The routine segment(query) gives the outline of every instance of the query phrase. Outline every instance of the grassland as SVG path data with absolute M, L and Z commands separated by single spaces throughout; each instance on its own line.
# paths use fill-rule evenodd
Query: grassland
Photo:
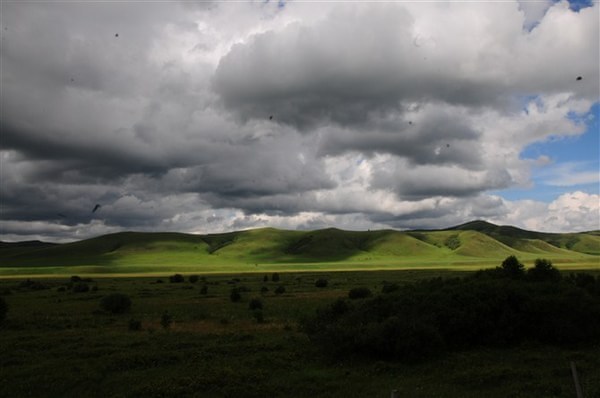
M 435 276 L 461 276 L 465 271 L 407 270 L 403 271 L 280 273 L 281 281 L 272 282 L 270 273 L 204 274 L 198 283 L 168 283 L 167 278 L 147 277 L 95 277 L 89 286 L 97 286 L 97 291 L 78 293 L 60 289 L 68 283 L 67 277 L 39 279 L 48 289 L 34 290 L 19 287 L 22 279 L 0 279 L 0 290 L 9 306 L 8 318 L 0 328 L 0 397 L 134 397 L 389 397 L 391 389 L 397 389 L 402 397 L 571 397 L 575 394 L 569 367 L 570 360 L 577 363 L 586 398 L 600 397 L 600 347 L 560 348 L 528 344 L 507 349 L 474 349 L 451 353 L 429 361 L 412 365 L 355 358 L 334 360 L 321 354 L 298 328 L 299 321 L 319 307 L 347 294 L 350 288 L 361 286 L 378 293 L 385 282 L 403 283 Z M 101 297 L 114 292 L 124 292 L 132 298 L 133 304 L 129 313 L 114 316 L 99 309 Z M 258 322 L 248 307 L 249 300 L 255 297 L 262 299 L 264 322 Z M 242 300 L 234 304 L 229 297 L 230 289 L 243 287 Z M 159 321 L 166 311 L 172 316 L 173 324 L 166 330 Z M 141 331 L 129 331 L 129 319 L 141 320 Z M 315 288 L 316 278 L 325 278 L 330 282 L 326 288 Z M 286 292 L 277 296 L 273 290 L 284 285 Z M 259 293 L 262 286 L 269 288 L 265 294 Z M 203 286 L 207 287 L 207 294 L 200 294 Z
M 471 269 L 497 265 L 498 259 L 514 254 L 527 264 L 532 264 L 535 258 L 544 257 L 563 268 L 587 269 L 600 267 L 600 235 L 596 232 L 569 234 L 550 234 L 522 230 L 512 227 L 502 227 L 483 222 L 473 222 L 447 230 L 402 232 L 389 230 L 375 231 L 344 231 L 333 228 L 315 231 L 290 231 L 267 228 L 221 234 L 195 235 L 172 233 L 146 233 L 124 232 L 66 244 L 56 245 L 34 242 L 16 244 L 4 243 L 0 245 L 0 276 L 93 274 L 122 275 L 146 274 L 159 275 L 178 271 L 207 273 L 244 272 L 354 270 L 376 270 L 440 268 Z

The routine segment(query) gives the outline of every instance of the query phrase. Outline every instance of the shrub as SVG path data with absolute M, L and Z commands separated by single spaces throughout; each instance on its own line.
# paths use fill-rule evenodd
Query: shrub
M 385 282 L 382 288 L 382 293 L 386 294 L 391 293 L 398 290 L 400 286 L 394 283 L 389 283 Z
M 260 290 L 261 294 L 266 294 L 269 290 L 267 286 L 262 286 Z
M 161 279 L 157 279 L 156 282 L 157 284 L 161 284 L 165 282 Z
M 8 305 L 7 305 L 5 300 L 1 297 L 0 298 L 0 324 L 3 322 L 6 317 L 6 315 L 8 311 Z
M 278 273 L 273 273 L 271 277 L 271 280 L 274 282 L 278 282 L 280 279 L 280 277 Z
M 268 275 L 264 275 L 263 280 L 263 282 L 268 282 L 269 278 L 268 279 Z
M 172 283 L 182 283 L 184 282 L 184 278 L 183 275 L 179 274 L 174 274 L 169 277 L 169 281 Z
M 359 288 L 354 288 L 349 291 L 348 296 L 351 299 L 358 299 L 367 298 L 372 296 L 372 294 L 371 290 L 365 287 L 357 287 Z
M 553 266 L 549 260 L 543 259 L 536 259 L 534 267 L 528 270 L 527 275 L 528 279 L 538 282 L 543 281 L 556 281 L 560 280 L 561 276 L 559 270 Z
M 207 294 L 208 290 L 208 289 L 207 285 L 203 285 L 200 289 L 200 294 L 205 295 Z
M 70 277 L 70 281 L 73 283 L 81 282 L 82 280 L 82 278 L 76 275 L 74 275 Z
M 286 292 L 286 290 L 284 286 L 281 285 L 277 287 L 274 292 L 276 293 L 274 294 L 280 295 Z
M 91 291 L 95 292 L 98 291 L 98 285 L 96 284 L 92 286 Z
M 235 288 L 231 290 L 230 295 L 230 300 L 233 302 L 239 302 L 241 299 L 241 295 L 237 288 L 236 290 Z
M 199 279 L 199 276 L 197 275 L 190 275 L 189 278 L 189 282 L 192 283 L 197 283 Z
M 131 299 L 126 295 L 122 293 L 113 293 L 103 297 L 100 302 L 101 308 L 105 310 L 114 314 L 123 313 L 128 312 L 131 306 Z
M 88 292 L 90 289 L 88 284 L 83 282 L 78 282 L 74 284 L 73 285 L 71 289 L 73 291 L 71 292 L 78 293 Z
M 66 291 L 66 287 L 65 286 L 61 286 L 57 288 L 57 292 L 64 292 Z
M 257 323 L 264 323 L 264 317 L 263 313 L 261 309 L 257 309 L 253 311 L 253 316 Z
M 128 330 L 133 331 L 140 331 L 142 325 L 140 320 L 130 319 L 128 323 Z
M 160 322 L 161 326 L 165 329 L 167 329 L 171 326 L 172 322 L 172 317 L 168 312 L 164 312 L 161 317 L 161 321 Z
M 450 249 L 450 250 L 454 250 L 460 247 L 461 243 L 460 239 L 458 235 L 453 235 L 451 236 L 450 236 L 445 240 L 444 245 Z
M 262 309 L 263 307 L 262 301 L 261 300 L 257 298 L 254 298 L 250 300 L 249 305 L 249 309 L 252 310 Z
M 315 287 L 322 288 L 327 287 L 328 283 L 328 280 L 323 278 L 320 278 L 315 281 Z

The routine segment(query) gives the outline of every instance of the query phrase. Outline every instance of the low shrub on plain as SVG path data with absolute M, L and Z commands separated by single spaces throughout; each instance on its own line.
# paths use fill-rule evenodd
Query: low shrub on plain
M 103 297 L 100 302 L 100 305 L 103 310 L 110 312 L 114 314 L 125 313 L 129 311 L 132 303 L 130 298 L 126 294 L 120 293 L 113 293 Z
M 250 300 L 249 305 L 249 309 L 252 310 L 262 309 L 263 308 L 263 304 L 261 300 L 257 298 L 254 298 Z
M 87 283 L 83 282 L 77 282 L 72 285 L 71 291 L 75 293 L 81 293 L 88 292 L 90 289 L 89 285 Z
M 230 300 L 233 302 L 237 302 L 241 301 L 241 297 L 242 298 L 240 293 L 237 288 L 236 290 L 235 288 L 231 290 L 230 295 Z
M 277 287 L 274 292 L 276 293 L 274 294 L 280 295 L 285 293 L 286 291 L 285 287 L 281 285 Z
M 5 300 L 1 297 L 0 298 L 0 324 L 3 323 L 4 320 L 8 311 L 8 306 Z
M 164 312 L 161 316 L 161 320 L 160 323 L 164 330 L 165 329 L 169 329 L 172 323 L 173 322 L 172 317 L 168 312 Z
M 328 280 L 323 278 L 320 278 L 315 281 L 315 287 L 320 288 L 324 288 L 328 286 Z
M 184 281 L 184 276 L 180 274 L 174 274 L 169 277 L 169 281 L 172 283 L 183 283 Z
M 140 331 L 142 328 L 142 324 L 140 320 L 132 319 L 130 319 L 128 323 L 128 330 L 133 331 Z
M 349 291 L 348 296 L 351 299 L 360 299 L 367 298 L 372 296 L 372 293 L 370 289 L 365 287 L 356 287 L 358 288 L 354 288 Z
M 189 278 L 188 277 L 190 283 L 197 283 L 199 279 L 199 276 L 197 275 L 190 275 Z

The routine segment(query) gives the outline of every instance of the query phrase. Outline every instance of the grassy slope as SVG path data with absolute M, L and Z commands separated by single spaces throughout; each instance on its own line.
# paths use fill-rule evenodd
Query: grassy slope
M 512 227 L 503 227 L 483 222 L 473 222 L 446 230 L 401 232 L 389 230 L 375 231 L 344 231 L 332 228 L 314 231 L 291 231 L 266 228 L 221 234 L 197 235 L 174 233 L 146 233 L 124 232 L 66 244 L 47 246 L 43 245 L 17 246 L 3 243 L 0 247 L 0 274 L 23 273 L 53 273 L 72 272 L 62 267 L 75 267 L 71 270 L 83 273 L 107 272 L 111 273 L 166 272 L 176 271 L 219 272 L 259 271 L 278 268 L 282 270 L 367 269 L 443 266 L 494 265 L 507 256 L 514 254 L 524 261 L 530 262 L 539 257 L 548 258 L 558 264 L 578 264 L 590 267 L 598 266 L 600 262 L 600 234 L 590 233 L 566 234 L 549 234 L 522 230 Z

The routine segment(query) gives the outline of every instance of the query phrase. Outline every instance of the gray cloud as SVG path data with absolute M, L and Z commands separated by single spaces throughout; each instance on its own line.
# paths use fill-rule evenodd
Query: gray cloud
M 529 183 L 529 163 L 519 158 L 523 147 L 552 135 L 578 135 L 584 130 L 569 118 L 570 112 L 585 114 L 598 96 L 598 42 L 576 38 L 598 36 L 597 6 L 574 13 L 558 3 L 545 10 L 520 11 L 517 3 L 495 4 L 385 4 L 289 3 L 282 9 L 270 3 L 21 3 L 3 4 L 2 36 L 1 195 L 2 240 L 26 238 L 73 239 L 124 229 L 198 231 L 206 232 L 267 225 L 295 228 L 335 226 L 351 228 L 447 226 L 475 217 L 501 217 L 517 209 L 485 191 Z M 575 84 L 574 75 L 584 75 L 586 84 Z M 100 212 L 90 213 L 96 202 L 102 204 Z M 522 25 L 531 27 L 534 20 L 540 23 L 529 32 Z

